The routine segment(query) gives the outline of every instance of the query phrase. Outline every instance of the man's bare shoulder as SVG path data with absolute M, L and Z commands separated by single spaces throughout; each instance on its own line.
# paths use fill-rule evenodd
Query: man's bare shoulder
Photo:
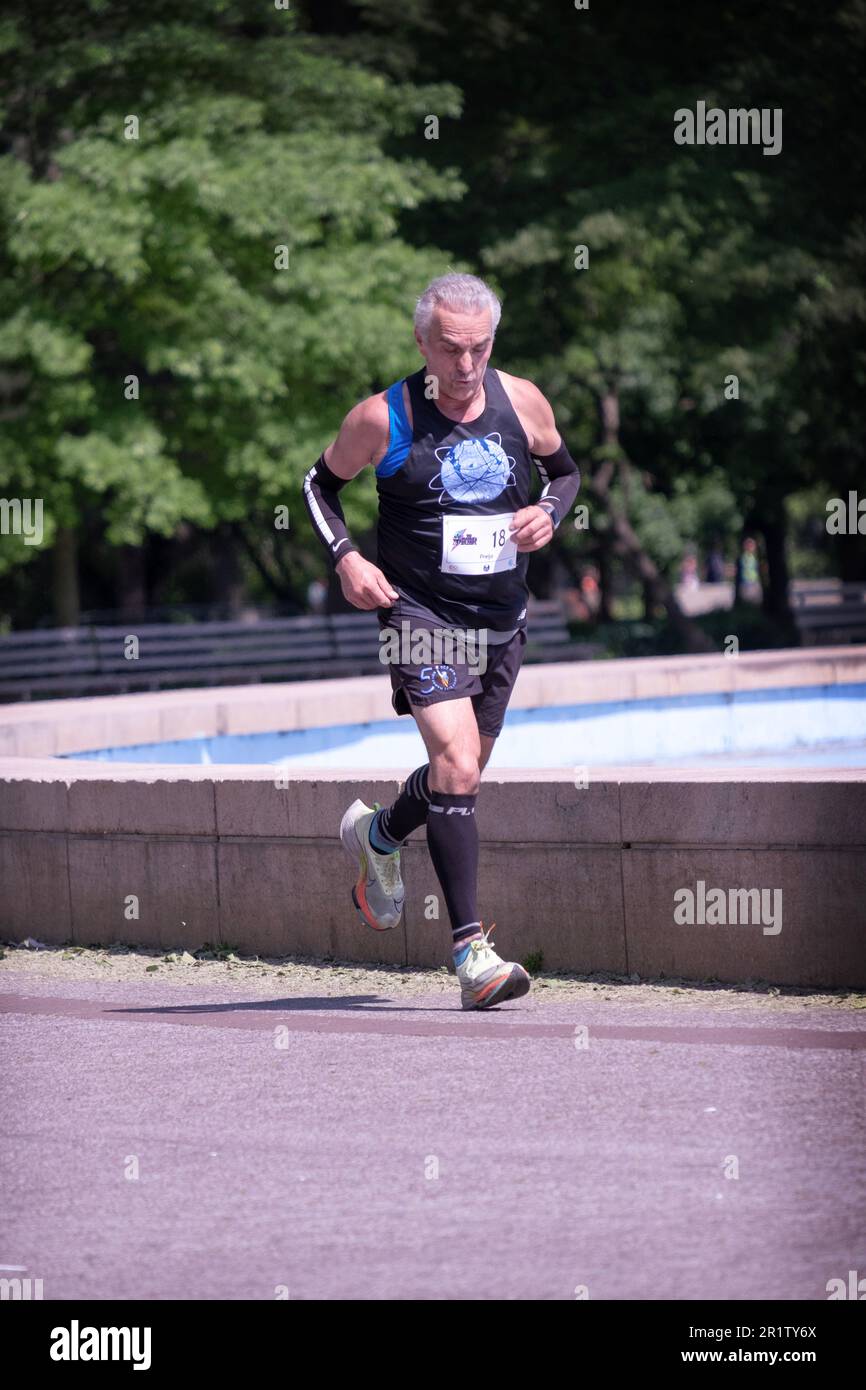
M 341 425 L 337 438 L 325 451 L 325 460 L 328 466 L 340 476 L 350 478 L 380 458 L 387 448 L 390 427 L 388 405 L 386 394 L 383 390 L 363 399 L 348 411 Z
M 501 369 L 497 369 L 504 386 L 513 401 L 534 414 L 542 414 L 551 408 L 546 398 L 538 387 L 531 380 L 519 377 L 506 372 Z
M 551 405 L 540 389 L 531 381 L 497 369 L 503 385 L 528 434 L 534 443 L 538 442 L 549 443 L 551 432 L 555 432 L 554 416 Z
M 358 402 L 346 415 L 344 425 L 349 424 L 354 431 L 367 435 L 376 436 L 387 435 L 389 430 L 389 411 L 386 391 L 379 391 Z

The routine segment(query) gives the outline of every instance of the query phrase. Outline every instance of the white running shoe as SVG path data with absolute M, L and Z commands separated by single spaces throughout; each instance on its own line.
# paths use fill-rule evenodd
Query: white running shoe
M 514 962 L 506 962 L 496 953 L 489 939 L 495 926 L 494 922 L 486 933 L 482 930 L 482 937 L 469 942 L 469 953 L 463 962 L 455 967 L 457 976 L 461 986 L 462 1009 L 484 1009 L 497 1005 L 505 1000 L 522 997 L 530 990 L 531 978 L 524 967 Z
M 398 925 L 403 909 L 405 894 L 400 871 L 400 851 L 382 855 L 372 848 L 369 838 L 369 829 L 372 819 L 380 807 L 377 802 L 371 809 L 358 798 L 344 814 L 340 828 L 340 838 L 346 850 L 360 868 L 359 876 L 352 890 L 353 901 L 366 924 L 376 930 L 389 930 Z

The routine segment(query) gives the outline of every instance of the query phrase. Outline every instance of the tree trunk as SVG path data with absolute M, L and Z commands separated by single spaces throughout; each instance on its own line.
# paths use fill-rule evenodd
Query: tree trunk
M 653 606 L 660 605 L 664 607 L 679 638 L 689 652 L 705 652 L 714 650 L 711 640 L 681 609 L 672 588 L 644 548 L 626 516 L 614 506 L 609 488 L 621 459 L 628 464 L 619 442 L 619 404 L 616 386 L 609 386 L 597 399 L 598 405 L 601 442 L 607 449 L 607 455 L 588 483 L 604 505 L 611 522 L 611 529 L 627 563 L 643 584 L 645 596 L 650 598 Z
M 243 583 L 239 561 L 237 537 L 230 523 L 221 523 L 214 532 L 213 540 L 215 559 L 215 581 L 214 585 L 215 601 L 224 608 L 228 619 L 236 618 L 240 614 L 243 604 Z
M 116 598 L 120 618 L 125 621 L 143 621 L 147 600 L 144 555 L 144 546 L 123 545 L 117 549 Z
M 53 609 L 56 621 L 61 626 L 77 626 L 80 619 L 80 597 L 78 567 L 78 537 L 74 527 L 58 527 L 53 548 Z
M 150 537 L 150 556 L 153 578 L 150 589 L 150 601 L 152 605 L 161 606 L 167 605 L 175 588 L 175 577 L 201 543 L 201 535 L 189 522 L 180 522 L 171 536 L 167 537 L 156 534 Z
M 292 593 L 281 577 L 273 573 L 267 564 L 260 550 L 249 537 L 240 522 L 230 523 L 233 534 L 244 550 L 269 591 L 281 602 L 292 603 Z
M 614 617 L 612 609 L 612 549 L 609 534 L 601 533 L 596 554 L 599 576 L 599 590 L 600 594 L 599 621 L 605 623 L 610 623 L 614 621 Z
M 788 594 L 789 580 L 786 552 L 786 522 L 782 502 L 772 516 L 764 517 L 760 523 L 760 530 L 765 542 L 768 582 L 763 589 L 762 608 L 767 615 L 790 622 L 791 616 Z

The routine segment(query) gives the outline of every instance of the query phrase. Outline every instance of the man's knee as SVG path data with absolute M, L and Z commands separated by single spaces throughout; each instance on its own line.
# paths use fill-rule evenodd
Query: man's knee
M 431 789 L 453 795 L 472 795 L 477 793 L 480 783 L 480 752 L 470 753 L 447 750 L 431 759 L 431 768 L 430 783 Z

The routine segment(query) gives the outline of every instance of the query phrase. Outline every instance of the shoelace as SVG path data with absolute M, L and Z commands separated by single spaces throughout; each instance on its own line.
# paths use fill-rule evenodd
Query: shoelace
M 470 942 L 473 952 L 478 953 L 488 949 L 493 950 L 493 944 L 490 938 L 495 927 L 495 922 L 491 923 L 490 927 L 485 931 L 481 922 L 482 935 L 481 939 L 476 939 Z
M 400 877 L 400 850 L 396 851 L 390 854 L 382 854 L 376 851 L 370 843 L 370 850 L 375 856 L 381 886 L 386 893 L 393 896 L 397 890 Z M 376 811 L 381 809 L 379 803 L 375 801 L 374 806 Z
M 392 894 L 397 890 L 400 873 L 400 852 L 396 851 L 393 855 L 379 856 L 379 876 L 382 887 L 386 893 Z

